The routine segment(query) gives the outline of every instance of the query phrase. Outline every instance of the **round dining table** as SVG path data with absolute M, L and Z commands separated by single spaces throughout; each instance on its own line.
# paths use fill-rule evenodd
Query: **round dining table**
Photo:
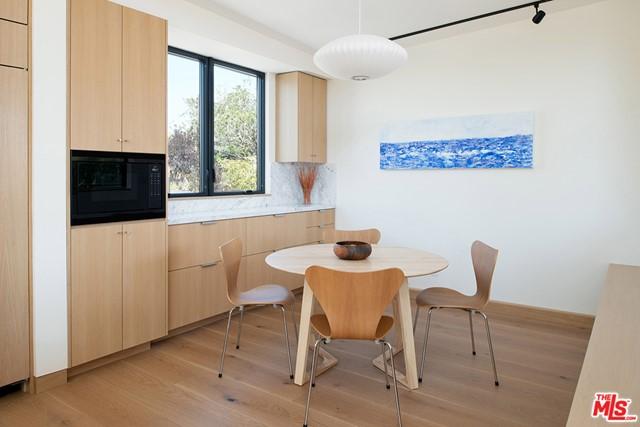
M 408 278 L 431 275 L 448 268 L 448 262 L 443 257 L 417 249 L 372 245 L 372 255 L 365 260 L 355 261 L 340 260 L 333 254 L 333 244 L 316 244 L 283 249 L 272 253 L 266 259 L 266 263 L 275 269 L 290 273 L 304 275 L 309 266 L 319 266 L 345 272 L 369 272 L 392 268 L 398 268 L 404 272 L 405 279 L 394 300 L 393 307 L 395 322 L 395 331 L 394 354 L 403 351 L 406 372 L 397 371 L 398 381 L 410 389 L 418 389 L 418 380 L 415 347 L 413 333 L 411 305 Z M 311 315 L 319 310 L 311 289 L 305 279 L 304 283 L 294 383 L 301 386 L 309 379 L 306 370 L 311 333 L 310 322 Z M 317 374 L 324 372 L 336 364 L 338 360 L 323 348 L 319 355 L 322 359 L 316 370 Z M 382 355 L 373 360 L 373 365 L 382 370 L 386 363 Z

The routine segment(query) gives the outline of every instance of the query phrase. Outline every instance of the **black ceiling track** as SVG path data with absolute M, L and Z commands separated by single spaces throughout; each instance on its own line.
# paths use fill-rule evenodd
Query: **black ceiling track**
M 554 0 L 539 0 L 495 11 L 487 13 L 440 25 L 407 33 L 389 38 L 389 40 L 393 41 L 429 32 L 477 20 L 517 10 L 535 6 L 553 1 Z

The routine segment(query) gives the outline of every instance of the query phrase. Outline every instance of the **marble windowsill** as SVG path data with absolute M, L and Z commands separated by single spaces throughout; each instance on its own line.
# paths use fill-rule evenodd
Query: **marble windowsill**
M 212 211 L 193 212 L 169 213 L 168 220 L 168 225 L 174 225 L 212 221 L 242 218 L 271 215 L 311 211 L 329 209 L 334 209 L 334 206 L 321 204 L 314 204 L 310 205 L 296 205 L 274 206 L 269 206 L 241 209 L 224 209 Z

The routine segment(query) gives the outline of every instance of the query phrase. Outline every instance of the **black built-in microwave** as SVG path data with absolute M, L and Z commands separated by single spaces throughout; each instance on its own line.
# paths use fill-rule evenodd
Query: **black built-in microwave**
M 71 155 L 71 225 L 77 225 L 159 218 L 164 218 L 166 210 L 165 156 L 160 154 L 84 151 L 72 150 Z

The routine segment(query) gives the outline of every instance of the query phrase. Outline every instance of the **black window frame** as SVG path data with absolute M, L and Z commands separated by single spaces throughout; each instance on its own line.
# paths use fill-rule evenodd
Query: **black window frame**
M 196 60 L 200 63 L 200 168 L 201 192 L 169 193 L 169 198 L 203 197 L 265 194 L 265 106 L 266 102 L 265 93 L 265 73 L 260 71 L 227 62 L 174 47 L 169 46 L 168 54 Z M 214 121 L 214 66 L 224 67 L 256 77 L 257 83 L 257 142 L 258 146 L 256 151 L 257 185 L 256 190 L 220 192 L 215 190 L 215 179 L 214 158 L 215 154 Z

